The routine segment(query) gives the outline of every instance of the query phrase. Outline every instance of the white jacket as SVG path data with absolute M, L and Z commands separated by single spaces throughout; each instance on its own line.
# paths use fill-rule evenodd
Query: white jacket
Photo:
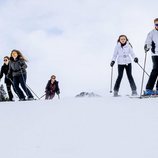
M 120 43 L 119 43 L 116 45 L 113 56 L 112 61 L 116 61 L 116 58 L 118 63 L 120 65 L 126 65 L 132 62 L 131 57 L 134 59 L 135 57 L 135 55 L 131 46 L 127 41 L 127 44 L 124 46 L 122 48 Z
M 153 56 L 158 56 L 158 31 L 156 29 L 152 30 L 152 31 L 148 33 L 145 43 L 146 45 L 147 43 L 147 47 L 151 49 L 152 55 Z

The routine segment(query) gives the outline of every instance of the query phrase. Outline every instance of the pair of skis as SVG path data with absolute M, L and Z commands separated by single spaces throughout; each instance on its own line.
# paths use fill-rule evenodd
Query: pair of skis
M 143 95 L 145 94 L 138 96 L 129 96 L 129 98 L 136 98 L 140 99 L 149 98 L 158 98 L 158 95 L 154 94 L 155 95 Z

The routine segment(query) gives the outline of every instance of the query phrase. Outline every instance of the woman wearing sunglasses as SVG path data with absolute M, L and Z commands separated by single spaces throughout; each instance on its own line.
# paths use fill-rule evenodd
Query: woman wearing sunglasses
M 5 56 L 4 59 L 4 63 L 1 68 L 0 76 L 0 80 L 3 76 L 4 74 L 5 76 L 5 77 L 4 81 L 6 85 L 7 90 L 9 98 L 9 101 L 13 101 L 13 94 L 11 89 L 11 85 L 12 87 L 13 85 L 12 79 L 13 81 L 12 73 L 9 77 L 9 79 L 7 76 L 9 68 L 9 63 L 10 61 L 8 56 Z M 14 87 L 13 88 L 14 90 Z

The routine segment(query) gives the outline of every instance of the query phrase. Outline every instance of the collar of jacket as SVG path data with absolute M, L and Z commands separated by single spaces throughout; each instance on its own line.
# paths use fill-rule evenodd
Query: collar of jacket
M 129 44 L 128 40 L 126 43 L 122 45 L 119 41 L 118 45 L 122 48 L 125 47 L 129 45 Z
M 19 56 L 15 59 L 12 57 L 10 57 L 11 62 L 12 61 L 16 61 L 20 60 Z

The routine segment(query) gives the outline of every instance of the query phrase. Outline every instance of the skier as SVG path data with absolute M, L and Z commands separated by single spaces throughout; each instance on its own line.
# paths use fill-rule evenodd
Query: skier
M 19 101 L 26 101 L 25 96 L 23 92 L 19 86 L 19 83 L 26 94 L 28 98 L 28 100 L 34 100 L 33 96 L 29 89 L 26 86 L 26 80 L 27 76 L 26 67 L 27 69 L 26 61 L 27 61 L 19 50 L 13 50 L 11 51 L 9 67 L 8 78 L 12 72 L 13 78 L 13 82 L 14 86 L 19 98 Z
M 116 58 L 117 58 L 118 66 L 118 75 L 114 88 L 114 96 L 117 98 L 120 85 L 123 76 L 123 72 L 125 68 L 127 75 L 130 85 L 130 86 L 132 90 L 132 96 L 137 95 L 137 89 L 134 80 L 132 76 L 132 70 L 131 57 L 133 58 L 135 63 L 138 63 L 138 59 L 135 55 L 132 48 L 131 44 L 130 44 L 126 35 L 120 35 L 118 39 L 117 44 L 115 48 L 112 60 L 110 65 L 113 67 L 115 63 Z
M 58 85 L 58 81 L 56 81 L 56 76 L 54 75 L 52 75 L 50 80 L 48 82 L 46 86 L 45 93 L 46 91 L 46 98 L 45 96 L 46 101 L 48 99 L 53 99 L 55 95 L 55 92 L 58 96 L 60 94 L 60 90 Z
M 9 64 L 10 58 L 7 56 L 5 56 L 4 59 L 4 63 L 2 67 L 1 66 L 0 79 L 4 76 L 2 75 L 5 75 L 5 77 L 4 81 L 6 85 L 7 90 L 9 98 L 9 101 L 14 101 L 13 98 L 13 94 L 11 88 L 12 85 L 14 90 L 13 81 L 12 83 L 13 78 L 11 73 L 10 78 L 8 78 L 6 77 L 8 73 L 9 68 Z
M 146 39 L 144 49 L 146 54 L 151 48 L 151 54 L 152 58 L 153 66 L 151 73 L 149 77 L 149 79 L 146 86 L 146 92 L 145 90 L 144 95 L 152 95 L 157 94 L 158 96 L 158 81 L 156 87 L 156 91 L 154 92 L 153 90 L 156 80 L 158 77 L 158 18 L 156 18 L 155 20 L 154 18 L 154 22 L 155 28 L 150 32 L 149 32 Z

